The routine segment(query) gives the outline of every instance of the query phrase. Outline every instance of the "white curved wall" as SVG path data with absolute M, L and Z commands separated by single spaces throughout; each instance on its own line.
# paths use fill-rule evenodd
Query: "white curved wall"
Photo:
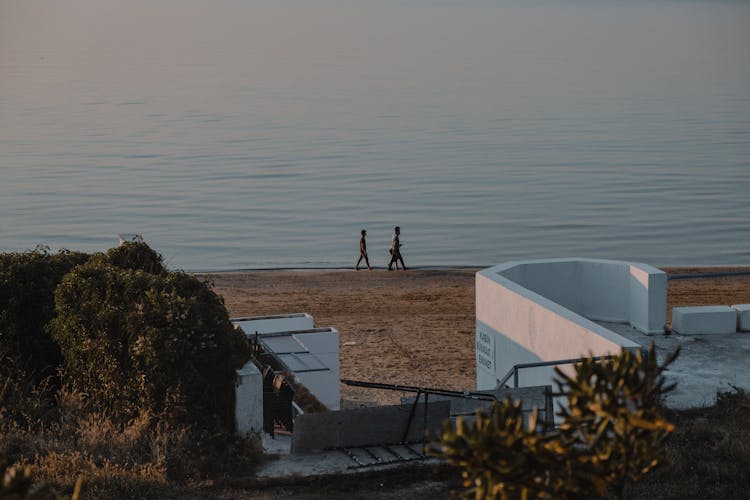
M 551 259 L 545 260 L 510 262 L 480 271 L 476 276 L 477 359 L 477 389 L 492 389 L 514 364 L 618 353 L 621 348 L 639 348 L 637 344 L 597 324 L 591 320 L 628 323 L 639 330 L 648 333 L 662 333 L 666 317 L 666 274 L 648 265 L 618 261 L 591 259 Z M 521 385 L 549 385 L 553 372 L 552 367 L 521 370 Z

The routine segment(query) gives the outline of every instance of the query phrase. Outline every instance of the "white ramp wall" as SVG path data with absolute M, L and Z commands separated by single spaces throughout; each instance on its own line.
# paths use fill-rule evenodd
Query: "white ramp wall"
M 515 364 L 575 358 L 588 355 L 616 354 L 623 348 L 640 348 L 637 344 L 597 324 L 591 320 L 627 323 L 646 333 L 662 332 L 666 316 L 666 275 L 658 269 L 643 264 L 593 259 L 553 259 L 535 261 L 511 262 L 483 270 L 476 274 L 477 366 L 477 389 L 492 389 Z M 553 367 L 523 369 L 519 373 L 520 386 L 551 384 Z
M 292 336 L 297 339 L 308 349 L 310 354 L 314 356 L 329 369 L 325 371 L 298 371 L 294 372 L 295 377 L 313 393 L 321 403 L 331 410 L 339 410 L 341 400 L 340 391 L 339 331 L 334 328 L 326 328 L 307 331 L 294 332 Z

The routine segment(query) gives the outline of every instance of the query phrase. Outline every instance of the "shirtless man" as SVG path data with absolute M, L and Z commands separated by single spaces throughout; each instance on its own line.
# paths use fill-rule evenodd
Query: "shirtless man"
M 391 256 L 391 260 L 388 266 L 388 271 L 393 271 L 392 266 L 395 262 L 396 269 L 398 269 L 398 261 L 400 260 L 403 270 L 407 269 L 404 263 L 403 257 L 401 256 L 400 249 L 401 246 L 400 241 L 400 227 L 394 227 L 394 234 L 392 238 L 392 243 L 390 249 Z
M 366 230 L 361 230 L 361 235 L 359 245 L 360 255 L 355 267 L 356 270 L 359 270 L 359 266 L 363 258 L 364 258 L 368 268 L 368 270 L 372 270 L 372 267 L 370 265 L 367 253 L 366 244 Z

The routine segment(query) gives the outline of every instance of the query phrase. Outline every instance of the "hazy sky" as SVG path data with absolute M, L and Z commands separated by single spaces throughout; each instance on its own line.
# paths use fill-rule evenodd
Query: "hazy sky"
M 165 247 L 190 245 L 195 254 L 218 253 L 234 245 L 239 260 L 259 243 L 226 238 L 246 230 L 252 212 L 255 228 L 269 233 L 268 245 L 283 246 L 291 256 L 304 254 L 304 240 L 326 232 L 333 252 L 365 222 L 375 235 L 405 215 L 414 252 L 442 251 L 441 261 L 455 255 L 449 244 L 472 240 L 470 261 L 491 262 L 483 256 L 499 247 L 512 256 L 540 248 L 575 251 L 577 242 L 606 256 L 641 237 L 625 257 L 669 253 L 658 238 L 688 218 L 703 229 L 684 237 L 707 248 L 719 233 L 732 260 L 747 246 L 736 234 L 747 205 L 750 105 L 750 2 L 643 0 L 215 0 L 0 0 L 0 228 L 6 245 L 14 248 L 57 241 L 76 248 L 118 231 L 156 233 Z M 509 231 L 528 236 L 511 249 L 501 236 Z M 669 182 L 671 200 L 653 196 Z M 662 227 L 650 223 L 658 212 Z

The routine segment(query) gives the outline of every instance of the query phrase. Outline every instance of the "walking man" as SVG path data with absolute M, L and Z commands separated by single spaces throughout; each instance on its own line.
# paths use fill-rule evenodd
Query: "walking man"
M 392 266 L 395 262 L 396 268 L 398 270 L 398 262 L 399 260 L 404 271 L 407 269 L 404 263 L 404 261 L 401 255 L 400 248 L 402 245 L 400 243 L 400 227 L 396 226 L 394 229 L 394 233 L 392 237 L 392 241 L 390 249 L 391 259 L 388 266 L 388 271 L 393 271 Z
M 355 266 L 355 270 L 359 270 L 359 266 L 363 258 L 364 258 L 368 268 L 368 270 L 372 270 L 372 267 L 370 265 L 367 253 L 366 244 L 366 230 L 362 229 L 361 234 L 359 245 L 359 249 L 360 253 L 359 258 Z

